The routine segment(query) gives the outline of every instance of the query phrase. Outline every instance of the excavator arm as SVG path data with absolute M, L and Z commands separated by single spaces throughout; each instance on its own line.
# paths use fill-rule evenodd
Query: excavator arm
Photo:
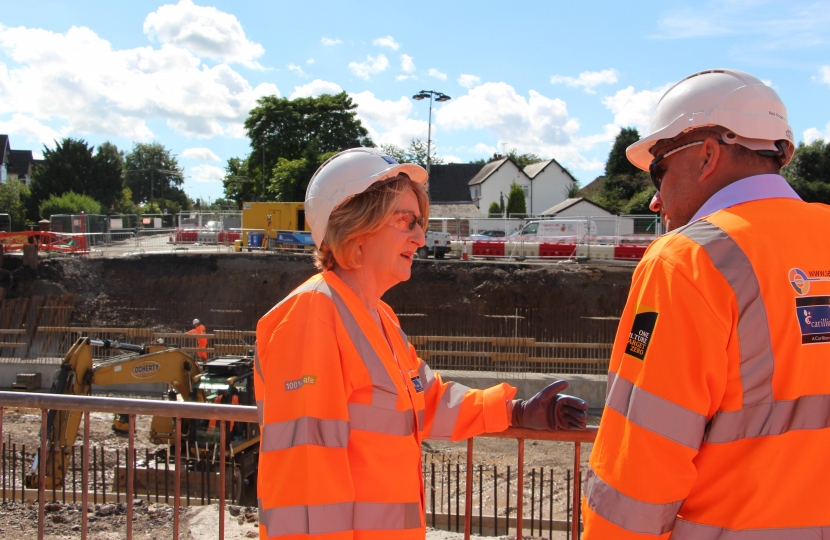
M 203 373 L 198 364 L 187 354 L 177 349 L 151 345 L 141 346 L 108 341 L 96 341 L 83 337 L 78 339 L 66 355 L 51 389 L 51 393 L 86 396 L 91 394 L 92 384 L 100 385 L 158 383 L 164 383 L 184 401 L 195 401 L 199 399 L 192 382 Z M 60 486 L 65 475 L 71 450 L 76 440 L 83 412 L 49 410 L 47 417 L 47 438 L 46 485 L 47 489 Z M 151 439 L 175 443 L 172 418 L 154 417 L 151 429 Z M 91 345 L 114 348 L 140 353 L 136 356 L 122 356 L 93 365 Z M 37 485 L 38 464 L 34 463 L 26 482 L 32 487 Z

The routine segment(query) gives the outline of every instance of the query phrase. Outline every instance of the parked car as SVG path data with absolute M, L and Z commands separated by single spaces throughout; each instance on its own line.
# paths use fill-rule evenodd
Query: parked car
M 468 238 L 475 240 L 476 239 L 481 239 L 502 238 L 506 236 L 505 231 L 501 230 L 486 230 L 472 235 Z

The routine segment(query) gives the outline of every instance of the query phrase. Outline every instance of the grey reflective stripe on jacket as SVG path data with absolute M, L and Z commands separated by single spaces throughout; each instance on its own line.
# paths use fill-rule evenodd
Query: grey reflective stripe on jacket
M 321 419 L 307 416 L 288 421 L 268 423 L 262 426 L 261 441 L 261 451 L 265 452 L 285 449 L 301 445 L 313 445 L 334 448 L 346 448 L 348 443 L 350 428 L 349 422 L 342 420 Z
M 456 425 L 464 395 L 471 389 L 456 382 L 447 382 L 443 393 L 435 412 L 432 428 L 426 438 L 434 440 L 450 440 Z M 437 380 L 432 371 L 426 363 L 420 362 L 419 373 L 424 389 L 424 393 L 428 394 Z
M 658 504 L 639 501 L 620 492 L 602 480 L 589 467 L 583 488 L 588 505 L 605 519 L 629 531 L 657 536 L 671 531 L 674 525 L 677 513 L 683 502 L 682 500 Z
M 782 528 L 756 529 L 732 530 L 709 525 L 698 524 L 681 519 L 677 520 L 670 540 L 816 540 L 830 538 L 830 525 L 825 526 Z
M 743 407 L 748 407 L 773 400 L 772 389 L 772 380 L 775 364 L 766 309 L 761 294 L 760 286 L 751 262 L 742 249 L 726 232 L 708 221 L 700 220 L 686 227 L 679 233 L 701 246 L 717 269 L 733 289 L 738 307 L 738 318 L 737 329 L 740 346 L 740 369 L 743 392 Z
M 702 441 L 706 424 L 706 417 L 676 404 L 636 386 L 631 382 L 621 377 L 615 377 L 612 389 L 607 399 L 607 407 L 617 411 L 627 418 L 630 422 L 680 444 L 698 450 Z
M 307 534 L 311 535 L 359 530 L 397 530 L 414 529 L 421 527 L 420 514 L 420 506 L 418 502 L 402 503 L 347 502 L 317 505 L 305 505 L 267 509 L 263 508 L 261 498 L 258 502 L 260 523 L 266 527 L 268 539 L 293 534 Z

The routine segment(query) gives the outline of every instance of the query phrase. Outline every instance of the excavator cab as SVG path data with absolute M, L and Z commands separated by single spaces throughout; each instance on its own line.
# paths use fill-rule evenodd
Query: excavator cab
M 196 386 L 196 390 L 207 403 L 255 406 L 255 398 L 253 390 L 253 359 L 246 357 L 224 357 L 213 360 L 201 366 L 204 372 Z M 190 439 L 201 446 L 218 444 L 220 438 L 219 427 L 221 423 L 215 420 L 192 421 Z M 226 439 L 231 443 L 248 440 L 258 434 L 258 425 L 234 422 L 226 422 Z

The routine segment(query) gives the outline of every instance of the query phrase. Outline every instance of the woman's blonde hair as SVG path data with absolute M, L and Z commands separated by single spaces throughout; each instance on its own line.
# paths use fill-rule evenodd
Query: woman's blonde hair
M 320 247 L 315 253 L 315 266 L 321 270 L 330 270 L 336 265 L 346 270 L 360 267 L 358 238 L 375 233 L 386 225 L 406 192 L 411 191 L 415 194 L 421 215 L 426 222 L 429 216 L 429 203 L 425 185 L 414 182 L 405 174 L 401 174 L 376 183 L 366 191 L 355 196 L 334 210 L 329 217 L 326 233 Z

